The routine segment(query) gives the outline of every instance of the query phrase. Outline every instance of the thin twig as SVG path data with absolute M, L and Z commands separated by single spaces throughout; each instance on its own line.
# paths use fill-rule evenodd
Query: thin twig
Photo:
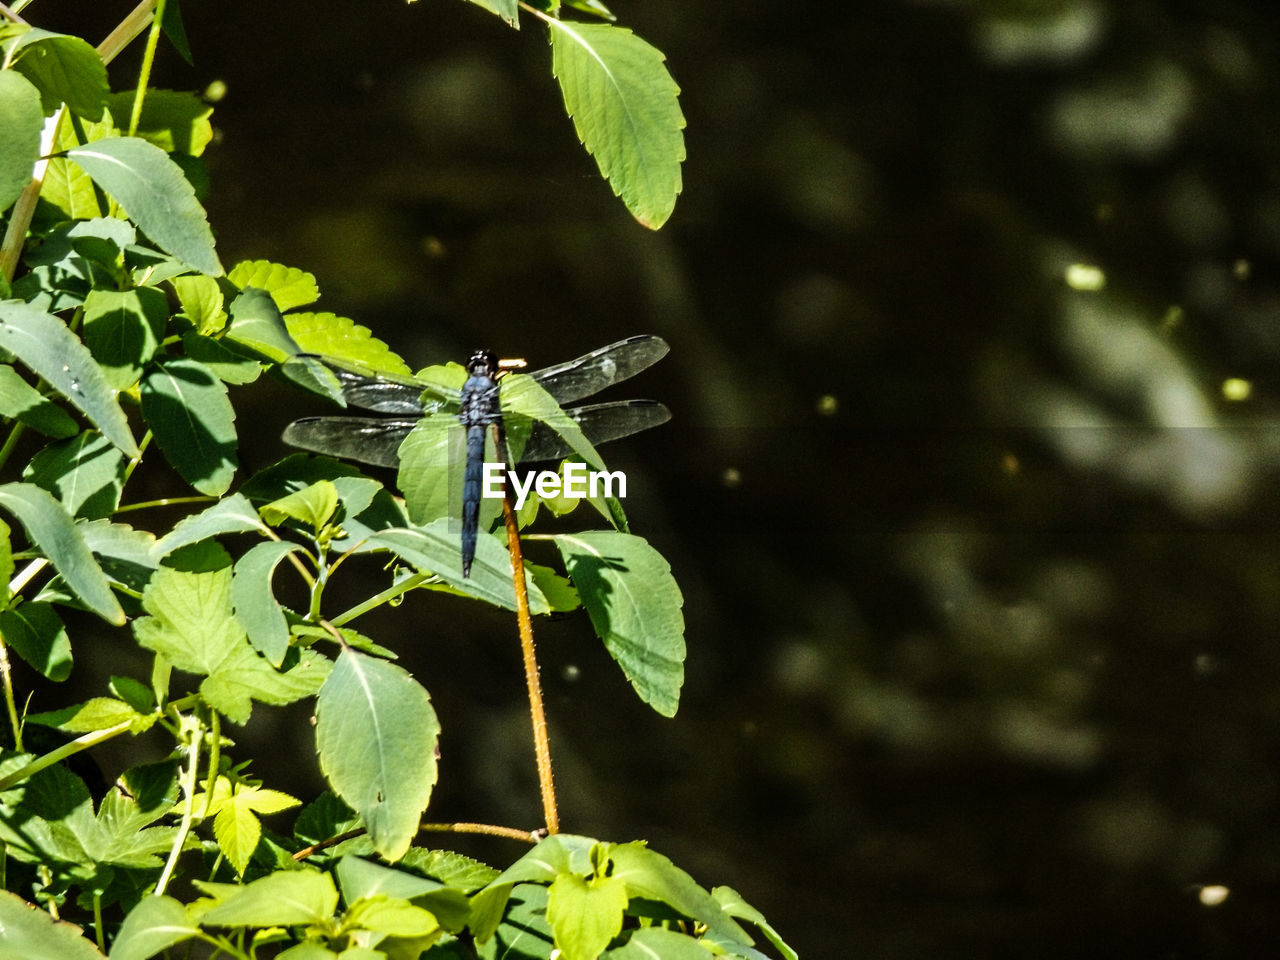
M 539 783 L 547 833 L 554 834 L 559 833 L 559 821 L 553 780 L 548 731 L 536 656 L 517 518 L 511 496 L 511 486 L 509 478 L 504 490 L 503 509 L 513 573 L 517 617 L 530 711 Z

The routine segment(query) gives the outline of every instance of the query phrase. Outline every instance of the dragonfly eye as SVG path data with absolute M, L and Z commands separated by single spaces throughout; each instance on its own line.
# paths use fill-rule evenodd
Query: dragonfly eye
M 469 374 L 473 376 L 485 375 L 491 378 L 496 376 L 498 368 L 498 360 L 492 352 L 485 350 L 476 350 L 468 360 L 467 369 Z

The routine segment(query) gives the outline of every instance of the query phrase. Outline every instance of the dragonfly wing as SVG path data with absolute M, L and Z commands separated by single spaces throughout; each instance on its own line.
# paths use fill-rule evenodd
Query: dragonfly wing
M 286 443 L 313 452 L 385 467 L 395 467 L 399 464 L 398 449 L 418 421 L 355 417 L 312 417 L 294 421 L 284 430 L 283 438 Z
M 667 422 L 671 417 L 670 409 L 658 402 L 647 400 L 631 400 L 590 405 L 568 409 L 564 412 L 578 424 L 589 441 L 594 445 L 616 440 Z M 521 453 L 521 463 L 558 460 L 573 453 L 568 442 L 545 423 L 535 421 Z
M 313 380 L 326 373 L 333 378 L 345 402 L 351 405 L 380 413 L 410 415 L 419 415 L 436 411 L 456 402 L 457 392 L 409 378 L 362 367 L 352 361 L 342 361 L 314 354 L 301 354 L 284 364 L 286 375 L 291 375 L 291 371 L 305 371 L 307 377 L 295 377 L 305 384 L 308 378 Z M 424 399 L 424 391 L 430 391 L 430 395 Z
M 536 371 L 530 375 L 554 398 L 561 403 L 574 401 L 598 392 L 613 384 L 628 379 L 660 360 L 669 350 L 667 343 L 657 336 L 642 335 L 628 338 L 603 347 L 570 361 Z

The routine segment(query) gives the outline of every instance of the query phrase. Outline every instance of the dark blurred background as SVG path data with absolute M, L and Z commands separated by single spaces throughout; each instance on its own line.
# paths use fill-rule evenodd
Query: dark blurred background
M 619 395 L 660 397 L 676 412 L 672 424 L 609 450 L 610 465 L 629 471 L 632 527 L 666 554 L 685 595 L 689 672 L 678 717 L 665 721 L 638 702 L 580 617 L 539 625 L 565 829 L 618 840 L 644 837 L 706 884 L 730 883 L 765 913 L 806 958 L 1261 957 L 1280 944 L 1280 560 L 1275 378 L 1280 341 L 1280 17 L 1272 3 L 1068 0 L 881 0 L 875 3 L 615 0 L 620 20 L 666 53 L 688 122 L 683 195 L 667 228 L 654 234 L 633 223 L 577 142 L 550 74 L 546 32 L 530 17 L 519 34 L 462 0 L 346 3 L 184 3 L 195 68 L 162 51 L 158 83 L 193 90 L 221 80 L 208 206 L 224 263 L 264 257 L 315 272 L 326 309 L 365 323 L 417 367 L 485 346 L 544 365 L 639 331 L 668 338 L 673 355 Z M 539 817 L 514 624 L 460 600 L 417 596 L 361 622 L 430 688 L 444 723 L 442 779 L 429 816 L 533 824 Z M 312 796 L 320 787 L 305 712 L 258 709 L 238 740 L 270 785 Z M 238 397 L 246 471 L 282 456 L 279 429 L 315 402 L 262 382 Z M 132 5 L 39 2 L 27 14 L 42 26 L 110 25 Z M 495 863 L 518 855 L 498 841 L 464 848 Z M 136 50 L 112 67 L 117 88 L 133 84 Z

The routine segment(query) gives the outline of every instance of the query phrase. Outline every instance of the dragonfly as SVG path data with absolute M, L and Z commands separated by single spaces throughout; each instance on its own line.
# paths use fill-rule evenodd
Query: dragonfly
M 321 363 L 333 377 L 346 404 L 389 416 L 327 416 L 298 419 L 287 427 L 282 438 L 293 447 L 382 467 L 400 467 L 402 444 L 413 431 L 431 430 L 440 436 L 427 442 L 452 449 L 465 440 L 461 538 L 463 578 L 468 577 L 474 560 L 480 513 L 480 497 L 486 435 L 492 430 L 500 457 L 506 445 L 502 389 L 506 372 L 492 353 L 479 349 L 468 359 L 466 379 L 459 390 L 405 377 L 355 370 L 352 365 L 336 359 L 306 355 L 298 359 Z M 665 356 L 670 347 L 657 336 L 639 335 L 615 342 L 567 362 L 540 369 L 527 376 L 560 405 L 583 399 L 641 372 Z M 623 400 L 564 408 L 563 413 L 575 423 L 591 446 L 619 439 L 667 422 L 671 415 L 667 406 L 653 400 Z M 576 445 L 546 421 L 527 422 L 527 436 L 514 438 L 519 459 L 512 466 L 555 461 L 579 454 Z

